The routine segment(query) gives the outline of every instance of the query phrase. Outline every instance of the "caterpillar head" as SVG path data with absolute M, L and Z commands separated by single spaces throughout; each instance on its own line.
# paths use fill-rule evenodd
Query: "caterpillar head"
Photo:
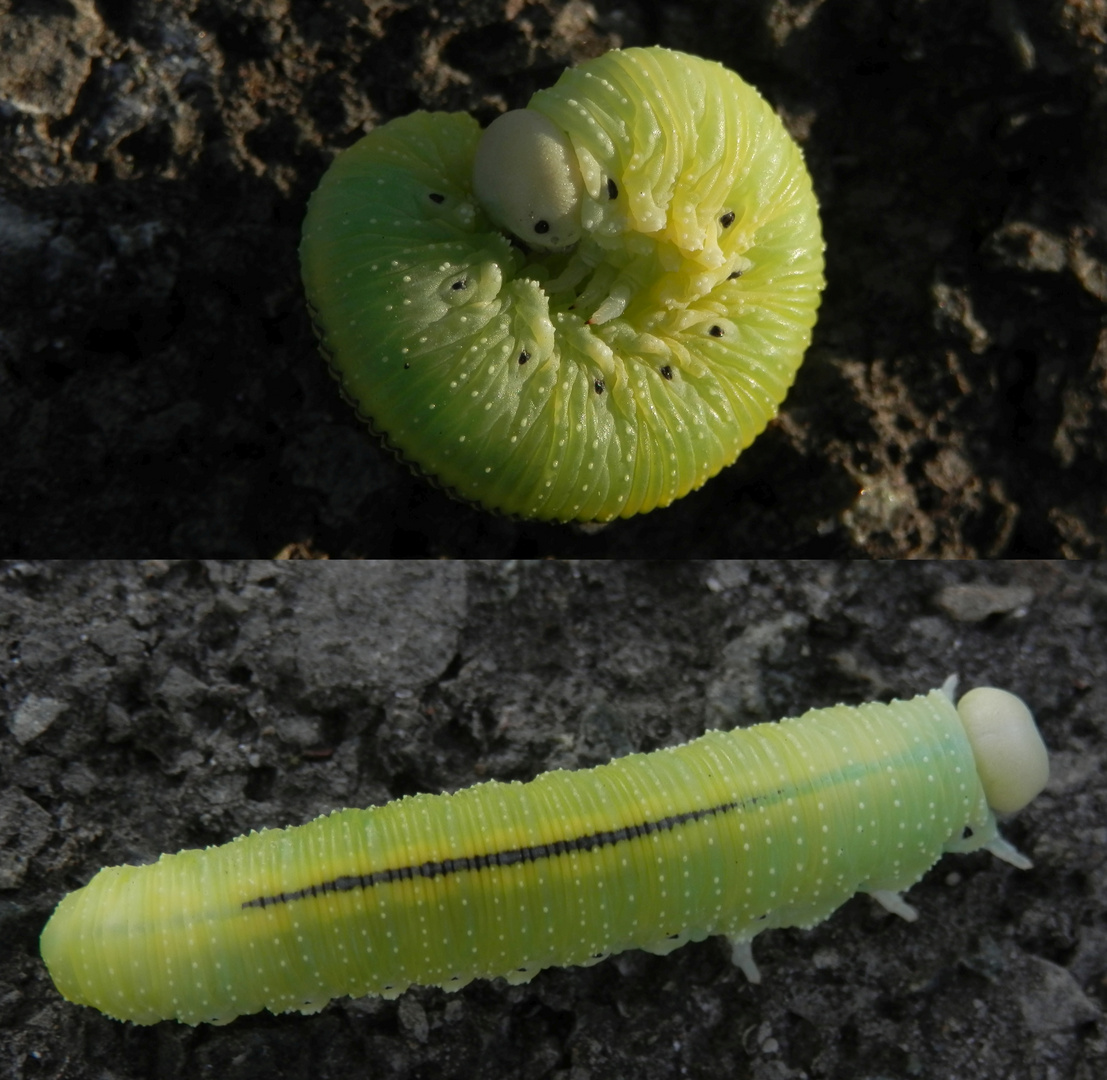
M 978 773 L 989 806 L 1000 812 L 1014 812 L 1025 806 L 1044 788 L 1049 776 L 1048 754 L 1031 712 L 1020 698 L 1006 691 L 982 686 L 969 692 L 958 701 L 957 709 L 971 745 Z
M 583 184 L 575 153 L 566 135 L 542 114 L 528 109 L 508 111 L 499 117 L 483 132 L 476 151 L 473 174 L 473 189 L 479 203 L 497 226 L 510 232 L 530 247 L 545 251 L 560 251 L 571 247 L 580 239 Z

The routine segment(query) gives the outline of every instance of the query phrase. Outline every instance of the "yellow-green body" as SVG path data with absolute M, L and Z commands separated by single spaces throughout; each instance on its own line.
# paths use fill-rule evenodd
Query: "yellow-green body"
M 322 348 L 347 397 L 392 449 L 456 495 L 500 512 L 537 519 L 607 521 L 669 505 L 732 462 L 777 413 L 810 341 L 823 282 L 823 243 L 815 198 L 801 151 L 756 89 L 716 63 L 661 48 L 617 50 L 566 71 L 554 87 L 537 93 L 526 108 L 543 114 L 567 136 L 580 171 L 582 239 L 571 252 L 528 251 L 495 226 L 474 195 L 471 177 L 481 129 L 468 115 L 419 112 L 376 128 L 336 159 L 311 198 L 300 247 L 304 284 Z
M 505 976 L 519 982 L 550 965 L 584 964 L 634 946 L 666 951 L 685 941 L 720 933 L 741 944 L 767 927 L 815 924 L 857 891 L 897 891 L 915 882 L 945 851 L 982 847 L 997 835 L 958 713 L 946 694 L 936 691 L 907 702 L 821 709 L 779 723 L 705 735 L 681 747 L 630 756 L 587 771 L 545 773 L 529 783 L 484 783 L 451 795 L 419 795 L 369 809 L 340 811 L 299 827 L 253 833 L 222 846 L 163 857 L 152 866 L 108 868 L 61 902 L 42 935 L 42 952 L 55 983 L 66 998 L 139 1023 L 222 1021 L 263 1009 L 314 1011 L 336 995 L 397 994 L 414 983 L 458 987 L 475 977 Z

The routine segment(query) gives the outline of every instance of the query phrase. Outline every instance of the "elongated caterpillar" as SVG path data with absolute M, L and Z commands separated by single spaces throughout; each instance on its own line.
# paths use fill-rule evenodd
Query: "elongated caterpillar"
M 776 414 L 808 346 L 823 284 L 823 244 L 815 199 L 801 152 L 766 102 L 737 75 L 716 63 L 661 48 L 617 50 L 564 72 L 556 84 L 482 130 L 468 114 L 418 112 L 376 128 L 336 159 L 311 198 L 300 247 L 304 284 L 321 347 L 345 394 L 389 448 L 454 495 L 506 514 L 551 520 L 607 521 L 668 505 L 728 466 Z
M 624 757 L 596 769 L 548 772 L 528 783 L 486 782 L 451 795 L 419 795 L 365 810 L 342 810 L 299 827 L 253 833 L 222 846 L 163 856 L 153 865 L 109 867 L 62 900 L 40 937 L 42 956 L 63 996 L 141 1025 L 172 1017 L 186 1023 L 221 1022 L 263 1009 L 314 1012 L 337 995 L 397 995 L 414 983 L 459 988 L 478 976 L 524 983 L 545 966 L 587 964 L 634 946 L 662 953 L 715 933 L 729 937 L 735 963 L 759 982 L 749 942 L 765 928 L 818 923 L 860 889 L 905 919 L 916 916 L 900 895 L 945 852 L 985 848 L 1021 869 L 1030 865 L 997 831 L 994 811 L 1016 811 L 1038 794 L 1049 776 L 1046 750 L 1028 708 L 1005 690 L 976 689 L 954 704 L 948 687 L 907 701 L 816 709 L 796 718 L 725 733 L 713 731 L 680 747 Z

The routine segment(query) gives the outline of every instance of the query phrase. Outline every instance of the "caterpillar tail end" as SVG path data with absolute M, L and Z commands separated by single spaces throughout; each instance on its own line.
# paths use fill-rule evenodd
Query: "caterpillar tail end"
M 90 884 L 63 897 L 49 918 L 40 936 L 40 953 L 56 989 L 67 1000 L 75 1004 L 92 1007 L 114 1019 L 133 1021 L 140 1024 L 152 1024 L 163 1017 L 132 1001 L 126 990 L 121 965 L 118 974 L 114 963 L 105 964 L 98 935 L 110 913 L 103 916 L 103 899 L 113 883 L 130 867 L 111 867 L 100 871 Z
M 55 986 L 64 998 L 72 1002 L 83 1004 L 85 1000 L 80 991 L 74 963 L 74 942 L 72 910 L 74 904 L 72 892 L 57 905 L 40 936 L 40 953 Z

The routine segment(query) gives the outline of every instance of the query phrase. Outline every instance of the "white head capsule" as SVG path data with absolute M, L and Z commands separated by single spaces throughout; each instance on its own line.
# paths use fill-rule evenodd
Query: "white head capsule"
M 508 111 L 496 119 L 482 134 L 474 160 L 473 187 L 477 200 L 496 225 L 512 233 L 530 247 L 547 251 L 565 250 L 579 241 L 581 232 L 580 213 L 583 185 L 575 153 L 567 136 L 542 114 L 528 109 Z
M 957 709 L 971 745 L 979 777 L 989 805 L 999 812 L 1014 812 L 1025 806 L 1044 788 L 1049 776 L 1048 754 L 1030 710 L 1017 696 L 999 689 L 983 687 L 968 692 L 958 702 Z

